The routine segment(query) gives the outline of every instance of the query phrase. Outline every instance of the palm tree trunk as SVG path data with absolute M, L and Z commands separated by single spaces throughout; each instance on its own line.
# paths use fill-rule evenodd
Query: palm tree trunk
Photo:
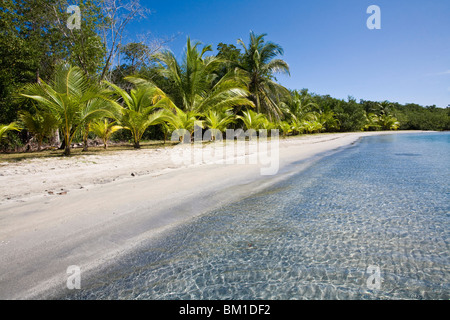
M 68 133 L 65 134 L 64 145 L 65 143 L 64 149 L 64 153 L 62 153 L 66 156 L 70 156 L 71 151 L 70 148 L 70 141 Z
M 89 124 L 87 124 L 84 129 L 85 130 L 83 136 L 83 149 L 82 151 L 84 152 L 88 151 L 88 145 L 89 129 Z
M 85 139 L 83 139 L 83 150 L 81 151 L 85 152 L 88 151 L 88 143 L 87 138 Z
M 59 129 L 55 129 L 53 132 L 53 135 L 51 139 L 51 145 L 53 146 L 58 145 L 58 147 L 61 143 L 59 135 Z
M 140 142 L 139 141 L 135 141 L 134 144 L 134 148 L 136 149 L 140 149 Z
M 260 113 L 260 98 L 258 92 L 256 95 L 257 103 L 256 108 L 257 106 L 257 113 Z
M 70 145 L 66 144 L 65 149 L 63 154 L 66 156 L 70 156 L 71 151 L 70 149 Z

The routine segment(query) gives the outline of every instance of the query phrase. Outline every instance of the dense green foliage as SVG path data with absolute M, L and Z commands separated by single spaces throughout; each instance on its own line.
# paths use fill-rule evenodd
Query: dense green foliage
M 311 93 L 306 89 L 290 90 L 277 83 L 276 74 L 290 74 L 288 63 L 282 59 L 283 47 L 266 39 L 267 35 L 250 33 L 248 41 L 238 39 L 236 45 L 219 42 L 215 55 L 211 45 L 203 45 L 188 38 L 184 54 L 179 61 L 170 50 L 156 49 L 143 42 L 134 42 L 109 44 L 102 35 L 117 31 L 117 26 L 123 28 L 125 24 L 115 24 L 110 14 L 114 8 L 104 6 L 105 1 L 85 0 L 78 3 L 83 15 L 80 30 L 66 27 L 68 1 L 63 0 L 4 0 L 0 6 L 0 119 L 3 143 L 23 140 L 24 144 L 33 136 L 38 143 L 38 148 L 55 133 L 61 135 L 62 147 L 68 156 L 73 141 L 83 141 L 86 149 L 92 132 L 106 144 L 111 135 L 123 140 L 131 140 L 137 149 L 142 139 L 165 139 L 174 131 L 192 134 L 195 123 L 211 131 L 214 136 L 228 128 L 259 129 L 279 129 L 283 136 L 306 133 L 384 130 L 450 130 L 450 108 L 424 107 L 414 104 L 403 105 L 395 102 L 357 101 L 351 97 L 345 100 Z M 115 51 L 120 59 L 114 64 L 111 56 Z M 114 36 L 118 39 L 123 35 L 116 32 Z M 18 124 L 24 128 L 20 134 Z

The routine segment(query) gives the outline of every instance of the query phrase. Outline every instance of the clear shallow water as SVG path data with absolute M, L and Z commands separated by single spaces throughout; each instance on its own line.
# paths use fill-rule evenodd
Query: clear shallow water
M 150 244 L 120 261 L 106 272 L 93 279 L 82 283 L 82 290 L 68 291 L 58 298 L 65 299 L 321 299 L 450 299 L 450 218 L 449 193 L 450 133 L 427 133 L 423 134 L 406 134 L 366 137 L 354 146 L 322 159 L 307 169 L 256 195 L 201 216 L 175 230 L 170 236 Z M 367 268 L 372 265 L 380 268 L 381 283 L 379 289 L 369 288 Z

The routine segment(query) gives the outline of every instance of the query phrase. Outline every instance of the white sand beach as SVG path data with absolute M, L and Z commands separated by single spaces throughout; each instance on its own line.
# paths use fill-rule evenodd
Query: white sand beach
M 141 150 L 129 150 L 99 155 L 79 156 L 67 158 L 42 158 L 13 163 L 0 162 L 0 299 L 36 299 L 44 298 L 53 291 L 66 288 L 67 267 L 74 265 L 80 266 L 82 275 L 114 262 L 117 257 L 134 249 L 141 243 L 161 234 L 182 223 L 209 210 L 249 195 L 292 173 L 301 170 L 307 163 L 294 163 L 333 150 L 350 145 L 363 136 L 378 134 L 399 134 L 403 132 L 361 132 L 302 136 L 297 138 L 280 139 L 279 149 L 280 169 L 275 176 L 261 176 L 261 164 L 221 164 L 200 160 L 187 166 L 172 162 L 173 147 Z M 203 148 L 224 148 L 210 144 Z

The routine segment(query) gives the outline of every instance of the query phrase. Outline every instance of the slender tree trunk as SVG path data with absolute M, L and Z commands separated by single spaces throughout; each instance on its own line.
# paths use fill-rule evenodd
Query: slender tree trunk
M 64 142 L 65 147 L 64 145 L 64 153 L 62 153 L 66 156 L 70 156 L 71 151 L 70 148 L 70 140 L 68 135 L 66 132 Z
M 256 104 L 257 109 L 257 113 L 260 113 L 260 98 L 258 93 L 256 94 L 257 102 L 257 106 Z
M 89 125 L 88 123 L 85 127 L 85 131 L 83 135 L 83 150 L 81 151 L 85 152 L 88 151 L 88 143 L 89 129 Z
M 62 153 L 66 156 L 70 156 L 71 151 L 70 149 L 70 145 L 68 145 L 66 144 L 64 151 L 64 153 Z
M 62 144 L 61 143 L 59 133 L 59 129 L 55 129 L 57 130 L 54 130 L 53 135 L 50 141 L 51 141 L 51 145 L 53 146 L 58 145 L 58 146 Z
M 140 149 L 140 142 L 139 141 L 135 141 L 134 144 L 134 148 L 136 149 Z

